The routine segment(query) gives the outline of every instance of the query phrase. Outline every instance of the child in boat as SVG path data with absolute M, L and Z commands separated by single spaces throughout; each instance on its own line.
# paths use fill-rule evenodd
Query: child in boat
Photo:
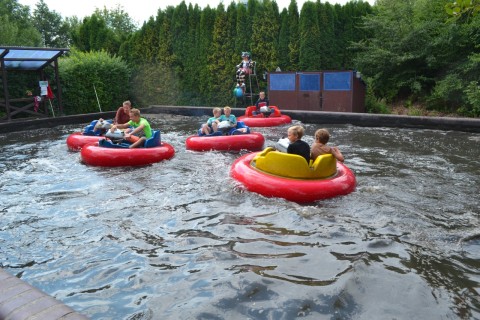
M 289 128 L 287 133 L 288 135 L 288 139 L 290 143 L 287 149 L 287 153 L 292 154 L 296 154 L 301 156 L 305 158 L 308 164 L 310 160 L 310 146 L 305 141 L 301 140 L 304 134 L 304 127 L 298 126 L 293 126 Z
M 315 133 L 315 142 L 312 144 L 310 156 L 313 161 L 320 155 L 327 154 L 332 154 L 338 161 L 342 162 L 344 161 L 344 157 L 340 151 L 337 147 L 333 147 L 327 146 L 330 136 L 328 129 L 318 129 Z
M 148 121 L 140 116 L 140 110 L 135 108 L 130 110 L 130 120 L 126 123 L 113 125 L 109 132 L 114 133 L 116 129 L 129 129 L 125 131 L 124 140 L 132 143 L 128 148 L 135 148 L 143 146 L 145 141 L 152 136 L 152 130 L 150 125 Z
M 262 91 L 259 94 L 259 98 L 256 103 L 255 105 L 257 110 L 253 111 L 253 115 L 256 115 L 262 113 L 265 117 L 269 117 L 273 112 L 273 109 L 269 108 L 269 99 L 265 97 L 265 93 L 266 92 Z
M 206 123 L 202 125 L 201 132 L 202 134 L 207 135 L 212 133 L 218 131 L 218 125 L 220 122 L 221 112 L 222 112 L 220 108 L 217 107 L 213 109 L 213 117 L 209 118 Z
M 235 116 L 236 115 L 231 114 L 231 109 L 229 106 L 225 106 L 223 110 L 224 114 L 220 117 L 219 129 L 227 131 L 237 126 L 237 120 Z M 247 133 L 247 128 L 239 128 L 235 131 L 238 131 L 242 133 Z
M 231 109 L 229 106 L 225 106 L 223 109 L 224 114 L 221 115 L 219 119 L 220 122 L 226 121 L 229 122 L 229 126 L 230 128 L 236 126 L 237 122 L 236 116 L 232 114 L 231 113 Z

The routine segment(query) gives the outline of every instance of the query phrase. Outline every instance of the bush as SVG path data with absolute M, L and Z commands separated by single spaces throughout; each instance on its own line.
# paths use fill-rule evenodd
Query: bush
M 112 56 L 103 51 L 86 53 L 77 51 L 72 51 L 69 57 L 63 58 L 59 60 L 59 72 L 62 88 L 64 111 L 67 114 L 76 114 L 96 112 L 99 111 L 99 104 L 102 111 L 116 110 L 129 96 L 129 83 L 131 71 L 127 64 L 120 57 Z
M 365 102 L 366 109 L 368 113 L 386 114 L 390 113 L 389 109 L 387 105 L 383 99 L 378 99 L 375 95 L 374 93 L 373 82 L 370 78 L 367 78 L 363 80 L 366 81 L 367 86 L 366 84 L 367 89 L 366 93 Z

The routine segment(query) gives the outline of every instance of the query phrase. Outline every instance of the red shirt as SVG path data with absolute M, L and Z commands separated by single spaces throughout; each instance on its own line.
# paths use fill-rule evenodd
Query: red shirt
M 117 111 L 114 121 L 114 124 L 124 124 L 130 121 L 130 118 L 129 113 L 125 113 L 124 108 L 122 107 L 120 107 Z

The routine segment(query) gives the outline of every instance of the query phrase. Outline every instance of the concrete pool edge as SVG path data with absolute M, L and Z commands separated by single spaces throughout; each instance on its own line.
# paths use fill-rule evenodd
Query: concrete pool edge
M 462 118 L 440 117 L 411 116 L 357 113 L 332 112 L 297 110 L 285 110 L 281 112 L 289 116 L 293 119 L 304 123 L 325 124 L 349 124 L 364 127 L 389 127 L 406 128 L 459 131 L 468 132 L 480 132 L 480 118 Z M 0 122 L 0 133 L 12 132 L 51 127 L 62 125 L 86 123 L 101 117 L 106 118 L 113 118 L 115 115 L 115 111 L 65 116 L 53 118 L 28 119 L 24 120 L 20 119 L 6 122 Z M 143 114 L 158 114 L 162 113 L 189 116 L 210 116 L 212 111 L 212 107 L 179 106 L 159 106 L 155 105 L 140 109 Z M 233 113 L 237 116 L 243 115 L 245 109 L 241 108 L 233 108 Z
M 335 112 L 314 111 L 302 110 L 282 110 L 282 113 L 288 115 L 294 120 L 298 120 L 304 123 L 325 124 L 349 124 L 364 127 L 388 127 L 409 128 L 442 130 L 449 130 L 469 132 L 480 132 L 480 118 L 463 118 L 441 117 L 411 116 L 359 113 Z M 190 116 L 199 116 L 206 115 L 210 116 L 212 112 L 212 107 L 189 107 L 167 106 L 151 106 L 142 110 L 143 113 L 159 113 L 176 114 Z M 244 115 L 244 108 L 233 108 L 231 112 L 237 116 Z
M 86 320 L 88 318 L 80 314 L 60 301 L 54 298 L 5 271 L 0 268 L 0 319 L 9 319 L 13 320 L 28 319 L 41 319 L 52 320 L 56 319 L 75 320 Z

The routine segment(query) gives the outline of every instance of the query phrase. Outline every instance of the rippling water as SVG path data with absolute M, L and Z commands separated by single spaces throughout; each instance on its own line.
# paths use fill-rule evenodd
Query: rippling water
M 1 135 L 0 182 L 0 261 L 2 267 L 93 319 L 292 319 L 298 317 L 311 319 L 480 319 L 480 195 L 480 134 L 440 131 L 385 128 L 363 128 L 346 125 L 327 126 L 332 134 L 331 143 L 339 146 L 346 159 L 346 163 L 356 174 L 358 186 L 353 194 L 308 205 L 301 205 L 280 199 L 269 199 L 242 189 L 229 175 L 230 165 L 239 154 L 214 152 L 196 153 L 185 150 L 185 139 L 196 131 L 203 118 L 166 115 L 148 115 L 153 126 L 162 130 L 162 139 L 174 146 L 177 155 L 171 160 L 140 168 L 99 168 L 82 165 L 78 153 L 67 151 L 65 140 L 69 133 L 81 129 L 81 125 Z M 266 137 L 268 146 L 284 135 L 288 126 L 277 128 L 258 128 Z M 308 124 L 306 142 L 311 143 L 314 131 L 321 126 Z

